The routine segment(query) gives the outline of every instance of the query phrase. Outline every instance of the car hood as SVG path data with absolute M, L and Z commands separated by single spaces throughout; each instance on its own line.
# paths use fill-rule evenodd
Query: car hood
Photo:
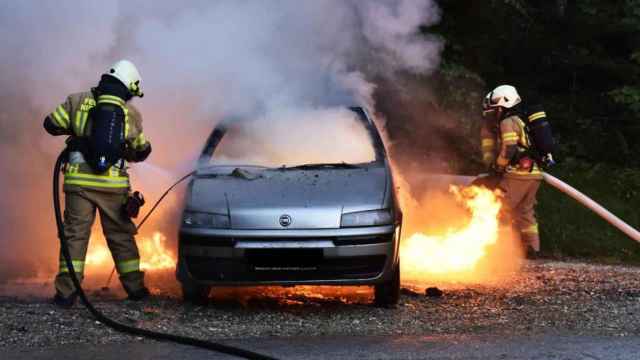
M 306 229 L 339 228 L 342 213 L 378 209 L 384 207 L 388 181 L 388 172 L 384 166 L 368 166 L 354 169 L 287 170 L 235 169 L 215 169 L 197 177 L 193 180 L 187 208 L 191 210 L 224 214 L 229 214 L 232 229 Z M 291 223 L 287 226 L 280 225 L 282 216 L 288 216 Z

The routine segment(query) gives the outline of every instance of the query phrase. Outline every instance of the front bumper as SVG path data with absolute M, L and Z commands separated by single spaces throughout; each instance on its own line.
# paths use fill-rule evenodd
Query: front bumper
M 184 228 L 180 230 L 179 257 L 177 271 L 178 280 L 208 285 L 289 285 L 299 284 L 334 285 L 367 285 L 380 283 L 389 279 L 398 260 L 399 226 L 377 226 L 373 227 L 341 229 L 299 230 L 239 230 Z

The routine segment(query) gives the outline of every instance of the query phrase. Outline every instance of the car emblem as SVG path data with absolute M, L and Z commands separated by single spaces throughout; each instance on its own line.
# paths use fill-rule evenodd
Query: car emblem
M 283 227 L 287 227 L 291 225 L 292 224 L 292 220 L 291 216 L 285 214 L 285 215 L 280 216 L 279 221 L 280 225 Z

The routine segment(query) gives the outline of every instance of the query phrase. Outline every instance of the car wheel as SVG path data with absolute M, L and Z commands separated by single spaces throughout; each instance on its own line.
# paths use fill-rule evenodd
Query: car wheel
M 374 298 L 374 305 L 381 307 L 393 307 L 397 304 L 399 300 L 400 290 L 400 267 L 398 263 L 394 269 L 391 279 L 383 283 L 375 285 Z
M 183 302 L 190 303 L 198 305 L 205 305 L 208 303 L 208 299 L 211 288 L 210 286 L 196 284 L 196 283 L 184 282 L 181 284 L 182 288 Z

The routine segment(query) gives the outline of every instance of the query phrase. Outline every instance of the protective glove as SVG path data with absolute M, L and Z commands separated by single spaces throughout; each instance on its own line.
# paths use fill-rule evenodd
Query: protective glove
M 141 207 L 145 204 L 145 200 L 143 195 L 140 192 L 136 191 L 134 193 L 129 195 L 126 200 L 123 206 L 123 211 L 126 216 L 130 218 L 135 218 L 139 215 L 139 211 Z
M 123 151 L 123 158 L 130 162 L 139 162 L 143 161 L 148 157 L 152 150 L 150 142 L 146 142 L 140 149 L 136 149 L 128 144 L 126 145 Z

